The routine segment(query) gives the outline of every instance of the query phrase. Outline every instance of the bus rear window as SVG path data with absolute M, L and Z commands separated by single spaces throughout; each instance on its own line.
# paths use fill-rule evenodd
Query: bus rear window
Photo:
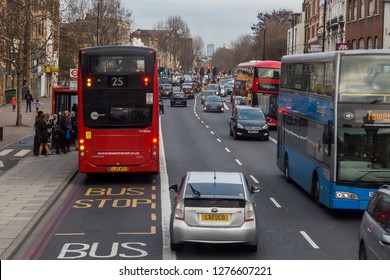
M 136 124 L 148 122 L 151 122 L 152 115 L 151 112 L 152 108 L 151 106 L 141 107 L 125 107 L 121 106 L 123 107 L 110 107 L 110 111 L 109 122 L 111 124 Z
M 144 56 L 89 56 L 89 68 L 90 66 L 89 72 L 92 73 L 101 73 L 99 74 L 108 73 L 143 73 L 147 70 L 145 68 L 146 62 Z

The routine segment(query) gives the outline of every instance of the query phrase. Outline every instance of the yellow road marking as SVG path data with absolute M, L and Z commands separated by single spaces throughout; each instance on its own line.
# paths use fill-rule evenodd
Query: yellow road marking
M 141 235 L 156 234 L 156 228 L 155 226 L 151 226 L 150 232 L 119 232 L 116 234 L 121 235 Z

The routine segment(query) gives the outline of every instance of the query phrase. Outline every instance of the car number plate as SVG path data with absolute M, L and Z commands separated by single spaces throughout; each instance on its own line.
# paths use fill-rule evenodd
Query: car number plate
M 248 133 L 253 134 L 258 134 L 259 131 L 255 130 L 249 130 Z
M 229 219 L 229 215 L 227 214 L 202 214 L 201 216 L 201 220 L 204 221 L 228 221 Z
M 113 166 L 115 167 L 111 167 L 110 170 L 110 171 L 115 172 L 124 172 L 128 171 L 128 167 L 124 166 Z

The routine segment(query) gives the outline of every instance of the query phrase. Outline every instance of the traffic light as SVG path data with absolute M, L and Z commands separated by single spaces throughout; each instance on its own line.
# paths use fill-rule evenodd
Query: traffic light
M 211 70 L 211 66 L 209 64 L 207 67 L 207 74 L 210 74 Z
M 213 74 L 213 76 L 217 76 L 217 68 L 215 65 L 212 70 Z
M 158 73 L 159 77 L 163 77 L 165 73 L 165 68 L 163 67 L 159 67 Z

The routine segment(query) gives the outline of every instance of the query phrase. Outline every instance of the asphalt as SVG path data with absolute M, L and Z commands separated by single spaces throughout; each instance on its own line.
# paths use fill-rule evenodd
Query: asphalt
M 74 147 L 71 147 L 71 152 L 66 154 L 38 157 L 33 154 L 31 146 L 31 151 L 13 167 L 0 175 L 0 259 L 3 260 L 11 259 L 15 253 L 28 237 L 38 223 L 60 195 L 77 172 L 77 153 Z M 3 129 L 3 140 L 0 139 L 0 152 L 6 148 L 20 142 L 25 139 L 35 134 L 33 128 L 36 112 L 25 112 L 25 105 L 23 104 L 21 109 L 22 121 L 22 126 L 16 126 L 16 117 L 17 112 L 13 112 L 11 105 L 0 106 L 0 130 Z M 49 100 L 45 103 L 50 104 Z M 42 110 L 46 112 L 43 106 Z

